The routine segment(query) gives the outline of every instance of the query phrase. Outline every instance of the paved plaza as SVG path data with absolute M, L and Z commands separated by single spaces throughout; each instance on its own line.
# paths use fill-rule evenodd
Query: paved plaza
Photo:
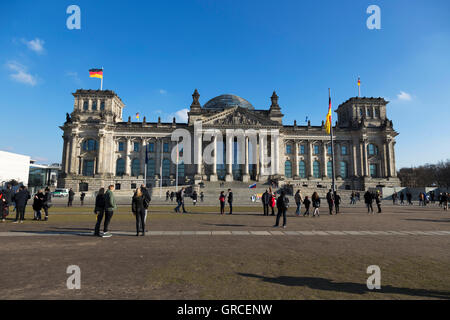
M 92 207 L 52 207 L 49 221 L 31 221 L 31 208 L 27 209 L 27 220 L 22 224 L 13 224 L 11 219 L 0 225 L 1 255 L 0 267 L 6 271 L 0 281 L 0 294 L 6 299 L 450 299 L 450 214 L 437 206 L 384 206 L 382 214 L 368 215 L 362 204 L 353 207 L 341 207 L 342 214 L 330 216 L 324 206 L 318 218 L 293 216 L 293 208 L 289 208 L 287 229 L 274 228 L 275 217 L 263 217 L 258 207 L 235 207 L 233 215 L 218 215 L 216 207 L 207 206 L 187 207 L 189 214 L 174 214 L 172 206 L 152 206 L 148 219 L 147 236 L 135 237 L 135 220 L 128 206 L 120 206 L 111 223 L 112 238 L 92 237 L 95 220 Z M 81 268 L 81 290 L 68 290 L 65 284 L 69 275 L 65 271 L 70 264 Z M 366 271 L 369 265 L 378 265 L 381 271 L 381 290 L 369 290 L 365 284 L 369 275 Z

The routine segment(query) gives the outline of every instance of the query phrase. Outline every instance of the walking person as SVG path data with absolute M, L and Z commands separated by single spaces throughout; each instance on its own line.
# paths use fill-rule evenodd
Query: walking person
M 103 237 L 111 237 L 112 235 L 108 230 L 109 225 L 115 210 L 117 209 L 115 198 L 113 191 L 114 189 L 114 185 L 110 185 L 107 190 L 105 194 L 105 213 L 104 230 Z
M 308 196 L 305 196 L 305 201 L 304 199 L 303 203 L 305 207 L 305 212 L 303 216 L 304 216 L 308 215 L 309 217 L 309 211 L 311 203 L 311 201 L 310 201 Z
M 105 192 L 104 188 L 100 188 L 97 194 L 95 202 L 94 212 L 96 215 L 96 223 L 94 231 L 94 236 L 101 236 L 100 233 L 100 228 L 105 212 Z
M 413 205 L 412 200 L 412 194 L 408 191 L 406 194 L 408 205 Z
M 450 194 L 448 192 L 444 192 L 446 193 L 443 193 L 442 197 L 442 201 L 443 207 L 445 211 L 448 211 L 448 209 L 450 198 Z
M 204 193 L 202 192 L 200 192 L 200 201 L 203 202 L 204 200 Z
M 332 215 L 333 213 L 334 200 L 333 198 L 332 191 L 330 188 L 329 191 L 326 196 L 326 199 L 328 204 L 329 210 L 329 214 Z
M 80 196 L 80 201 L 82 207 L 84 204 L 84 199 L 86 195 L 83 191 Z
M 371 192 L 370 191 L 366 191 L 366 193 L 364 195 L 365 204 L 366 204 L 368 210 L 368 214 L 373 213 L 373 205 L 372 207 L 373 201 L 373 196 Z
M 52 205 L 52 199 L 51 201 L 52 196 L 49 188 L 47 187 L 46 186 L 44 197 L 43 207 L 45 215 L 44 221 L 48 221 L 48 217 L 49 209 Z
M 33 220 L 41 220 L 41 211 L 43 207 L 44 199 L 44 195 L 42 191 L 43 190 L 38 190 L 38 191 L 33 198 L 33 205 L 32 205 L 34 212 L 34 216 Z
M 197 202 L 198 196 L 197 192 L 195 190 L 192 195 L 193 205 L 195 206 Z
M 175 195 L 175 194 L 172 190 L 170 193 L 170 200 L 172 203 Z
M 287 197 L 286 198 L 285 193 L 286 192 L 282 191 L 276 202 L 278 211 L 275 224 L 274 227 L 278 227 L 279 225 L 279 221 L 281 216 L 283 216 L 283 228 L 286 228 L 287 219 L 286 218 L 286 213 L 289 206 L 289 201 Z
M 227 199 L 229 206 L 230 210 L 229 213 L 231 216 L 232 212 L 233 196 L 233 191 L 232 193 L 231 189 L 228 189 L 228 195 Z
M 220 206 L 220 213 L 222 216 L 225 212 L 224 213 L 225 205 L 225 198 L 224 191 L 221 191 L 219 198 Z
M 27 203 L 28 199 L 30 199 L 30 195 L 25 186 L 21 186 L 18 191 L 18 192 L 13 195 L 13 201 L 15 202 L 16 206 L 16 217 L 14 222 L 12 223 L 22 223 L 25 219 L 25 210 Z
M 295 195 L 294 194 L 294 198 L 297 208 L 296 206 L 296 211 L 295 213 L 298 217 L 301 213 L 301 205 L 303 200 L 302 197 L 300 189 L 299 191 L 298 189 Z
M 314 209 L 313 214 L 313 216 L 314 218 L 317 213 L 318 218 L 320 216 L 319 214 L 320 202 L 320 198 L 317 192 L 314 192 L 312 196 L 312 204 Z
M 70 207 L 72 206 L 72 201 L 73 203 L 75 193 L 74 192 L 72 189 L 71 187 L 68 193 L 68 202 L 67 206 Z
M 334 194 L 334 199 L 335 213 L 338 214 L 340 209 L 341 198 L 337 193 L 336 191 Z
M 151 197 L 148 191 L 148 190 L 144 184 L 141 184 L 141 187 L 140 187 L 142 194 L 144 198 L 143 204 L 144 206 L 145 214 L 144 219 L 144 223 L 146 223 L 147 216 L 148 212 L 149 205 L 151 201 Z
M 140 231 L 143 237 L 144 235 L 145 237 L 145 209 L 144 204 L 145 198 L 143 195 L 141 188 L 137 188 L 132 198 L 132 211 L 136 218 L 136 236 L 139 236 Z
M 170 194 L 169 190 L 167 190 L 166 193 L 166 202 L 169 200 Z
M 264 216 L 268 216 L 269 206 L 269 201 L 270 197 L 267 189 L 266 189 L 261 198 L 262 203 L 263 207 L 263 214 Z
M 4 222 L 6 221 L 7 214 L 8 216 L 7 202 L 5 194 L 5 192 L 4 190 L 0 192 L 0 215 L 3 223 Z
M 354 191 L 352 191 L 351 196 L 350 203 L 351 205 L 356 204 L 356 200 L 355 198 L 356 196 Z
M 184 206 L 185 188 L 183 187 L 182 186 L 181 190 L 176 193 L 177 207 L 173 210 L 176 212 L 180 212 L 180 207 L 182 208 L 183 212 L 183 213 L 187 213 Z
M 402 192 L 400 192 L 400 205 L 403 205 L 404 203 L 404 193 Z
M 375 201 L 378 209 L 378 213 L 381 213 L 382 212 L 381 207 L 381 196 L 379 191 L 377 191 L 375 197 Z
M 3 190 L 3 196 L 5 200 L 5 204 L 6 216 L 9 214 L 10 208 L 13 202 L 13 198 L 14 192 L 13 192 L 11 184 L 7 184 L 7 186 L 6 190 Z

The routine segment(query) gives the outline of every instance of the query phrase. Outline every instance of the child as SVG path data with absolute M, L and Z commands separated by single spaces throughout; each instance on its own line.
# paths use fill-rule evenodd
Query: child
M 306 210 L 303 216 L 304 216 L 308 215 L 309 217 L 309 210 L 311 202 L 312 201 L 310 201 L 308 196 L 306 196 L 304 201 L 303 203 L 305 207 Z
M 220 204 L 220 213 L 221 215 L 224 214 L 225 202 L 225 198 L 224 191 L 221 191 L 219 198 Z

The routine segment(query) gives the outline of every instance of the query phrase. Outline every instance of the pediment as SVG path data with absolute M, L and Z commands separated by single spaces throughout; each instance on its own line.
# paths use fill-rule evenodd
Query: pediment
M 269 119 L 263 117 L 255 113 L 254 111 L 239 107 L 234 107 L 209 117 L 202 120 L 202 125 L 205 126 L 226 127 L 230 126 L 235 127 L 252 127 L 269 126 L 271 127 L 280 125 L 278 123 Z

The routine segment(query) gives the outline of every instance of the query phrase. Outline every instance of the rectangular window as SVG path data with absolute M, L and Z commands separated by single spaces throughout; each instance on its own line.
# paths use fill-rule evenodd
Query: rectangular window
M 140 148 L 139 150 L 140 147 L 140 144 L 138 142 L 134 142 L 134 152 L 139 152 Z
M 148 152 L 154 152 L 154 143 L 149 143 L 148 146 Z
M 105 108 L 105 102 L 103 101 L 101 101 L 100 108 L 100 109 L 102 112 Z
M 97 102 L 95 99 L 92 103 L 92 110 L 95 111 L 97 110 Z
M 315 155 L 319 154 L 319 147 L 320 146 L 316 145 L 314 147 L 314 154 L 317 154 Z
M 124 151 L 124 142 L 119 142 L 118 145 L 118 151 Z
M 300 154 L 303 154 L 301 155 L 305 154 L 305 146 L 304 145 L 300 145 L 300 149 L 299 150 Z
M 327 154 L 331 154 L 332 153 L 331 146 L 330 144 L 327 148 Z
M 341 154 L 343 155 L 347 155 L 347 146 L 342 146 L 341 149 Z
M 94 161 L 92 160 L 84 160 L 83 163 L 83 175 L 86 176 L 92 176 L 94 173 Z
M 83 104 L 83 110 L 86 111 L 88 110 L 88 101 L 84 101 Z
M 169 143 L 164 143 L 163 146 L 163 152 L 169 152 Z
M 290 145 L 286 145 L 286 154 L 291 154 L 292 152 L 292 146 Z
M 370 164 L 370 176 L 374 178 L 378 177 L 377 176 L 377 165 L 375 164 Z

